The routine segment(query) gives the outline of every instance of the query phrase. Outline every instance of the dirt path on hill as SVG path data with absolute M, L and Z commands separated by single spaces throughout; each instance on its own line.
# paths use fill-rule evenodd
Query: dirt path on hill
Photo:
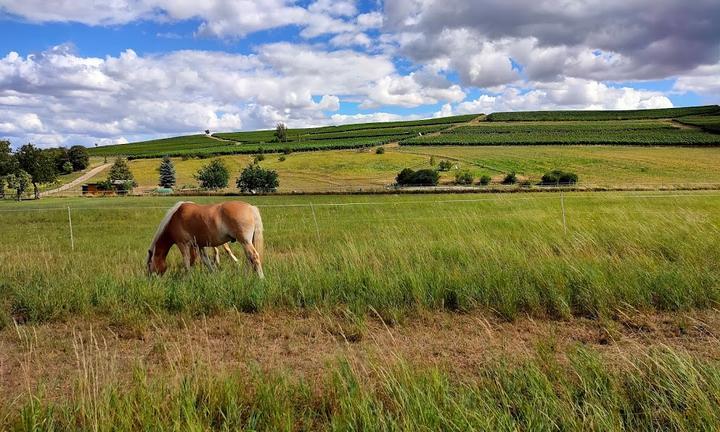
M 615 320 L 610 321 L 576 318 L 560 321 L 521 318 L 511 323 L 481 312 L 460 313 L 422 312 L 393 326 L 373 316 L 367 317 L 359 324 L 343 314 L 315 311 L 275 311 L 252 314 L 226 312 L 210 318 L 185 321 L 179 318 L 149 318 L 139 324 L 121 325 L 102 319 L 73 318 L 66 322 L 35 326 L 9 326 L 0 332 L 0 399 L 10 400 L 30 388 L 42 385 L 48 398 L 59 398 L 70 393 L 79 376 L 91 369 L 103 380 L 131 380 L 134 367 L 140 366 L 147 369 L 149 374 L 166 373 L 180 374 L 189 372 L 198 363 L 211 366 L 214 371 L 248 371 L 254 367 L 267 371 L 282 371 L 314 381 L 326 376 L 342 357 L 359 366 L 389 365 L 400 358 L 420 367 L 437 366 L 454 375 L 471 378 L 481 366 L 502 358 L 510 362 L 526 360 L 536 355 L 539 346 L 550 347 L 560 359 L 576 346 L 585 346 L 597 351 L 605 358 L 620 365 L 623 359 L 631 358 L 654 348 L 670 347 L 706 360 L 720 360 L 720 311 L 713 310 L 684 313 L 619 313 Z
M 112 165 L 110 163 L 106 163 L 90 170 L 81 176 L 76 179 L 61 186 L 57 188 L 45 191 L 40 193 L 41 197 L 54 194 L 71 189 L 85 182 L 106 169 Z

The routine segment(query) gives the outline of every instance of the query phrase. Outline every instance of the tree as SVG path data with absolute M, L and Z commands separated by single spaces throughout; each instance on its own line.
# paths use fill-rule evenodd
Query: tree
M 16 197 L 17 201 L 21 200 L 22 195 L 26 193 L 29 187 L 32 182 L 32 178 L 25 170 L 19 169 L 16 173 L 8 176 L 7 179 L 9 187 L 15 189 L 16 193 Z
M 208 164 L 200 168 L 194 177 L 199 183 L 202 188 L 211 189 L 219 189 L 227 187 L 229 180 L 229 171 L 221 159 L 214 159 Z
M 31 176 L 31 179 L 34 190 L 35 199 L 40 199 L 39 184 L 53 182 L 57 177 L 57 169 L 55 165 L 55 161 L 50 152 L 45 152 L 31 144 L 26 144 L 19 149 L 16 155 L 20 169 L 21 169 Z
M 236 182 L 237 187 L 243 192 L 248 193 L 266 193 L 275 192 L 279 184 L 278 175 L 276 171 L 262 168 L 262 167 L 256 164 L 249 164 L 242 172 Z
M 5 140 L 0 140 L 0 176 L 6 176 L 14 173 L 18 168 L 17 159 L 12 153 L 10 142 Z
M 505 176 L 502 182 L 502 184 L 507 185 L 514 184 L 517 182 L 517 178 L 516 174 L 513 170 Z
M 399 185 L 431 185 L 433 186 L 438 184 L 439 178 L 439 174 L 436 170 L 428 169 L 423 169 L 416 171 L 409 168 L 405 168 L 396 176 L 396 183 Z
M 171 159 L 166 155 L 162 160 L 158 169 L 159 173 L 159 186 L 166 188 L 172 188 L 176 183 L 176 173 L 174 165 Z
M 472 173 L 466 170 L 462 170 L 464 171 L 457 171 L 455 174 L 455 183 L 459 185 L 471 185 L 474 179 Z
M 133 175 L 130 170 L 126 160 L 120 157 L 117 157 L 114 162 L 109 171 L 108 178 L 109 182 L 120 182 L 120 181 L 132 183 L 132 186 L 137 186 Z
M 89 166 L 89 156 L 87 150 L 84 146 L 79 145 L 71 146 L 68 152 L 68 157 L 73 166 L 73 171 L 77 171 L 85 169 Z
M 276 141 L 281 142 L 286 142 L 288 139 L 288 135 L 287 137 L 288 131 L 287 126 L 283 123 L 282 122 L 278 122 L 274 134 Z

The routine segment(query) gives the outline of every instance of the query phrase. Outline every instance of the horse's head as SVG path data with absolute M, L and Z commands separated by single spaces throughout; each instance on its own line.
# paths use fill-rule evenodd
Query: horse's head
M 147 267 L 147 271 L 149 275 L 157 274 L 160 275 L 164 274 L 167 268 L 165 257 L 162 256 L 162 254 L 154 253 L 154 249 L 149 249 L 146 263 Z

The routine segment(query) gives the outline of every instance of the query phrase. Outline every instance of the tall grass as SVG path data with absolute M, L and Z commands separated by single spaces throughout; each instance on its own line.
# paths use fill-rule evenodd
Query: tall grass
M 421 196 L 363 196 L 263 197 L 248 199 L 261 207 L 266 229 L 266 280 L 261 282 L 251 276 L 246 265 L 237 266 L 225 259 L 220 271 L 212 274 L 200 267 L 186 274 L 176 251 L 171 254 L 169 275 L 149 278 L 143 273 L 147 248 L 160 218 L 176 198 L 127 198 L 39 202 L 43 211 L 31 211 L 27 203 L 2 205 L 0 215 L 4 229 L 0 245 L 0 309 L 7 318 L 34 321 L 61 320 L 71 315 L 100 313 L 122 318 L 158 313 L 208 314 L 225 309 L 252 311 L 275 307 L 304 308 L 346 306 L 361 313 L 373 308 L 383 314 L 409 313 L 418 308 L 459 310 L 484 309 L 510 319 L 521 313 L 551 317 L 612 315 L 617 309 L 630 306 L 643 309 L 676 310 L 711 307 L 720 300 L 720 198 L 713 193 L 651 194 L 644 197 L 618 193 L 565 195 L 567 235 L 563 227 L 559 194 L 546 194 L 530 196 L 489 195 L 481 197 L 443 195 Z M 72 206 L 75 250 L 70 249 L 66 205 Z M 200 202 L 218 199 L 198 198 Z
M 319 380 L 292 377 L 282 372 L 239 374 L 198 366 L 194 372 L 176 378 L 170 374 L 151 377 L 138 368 L 131 383 L 105 382 L 96 375 L 82 370 L 75 391 L 66 398 L 52 402 L 32 391 L 13 406 L 0 409 L 0 427 L 20 431 L 51 430 L 103 431 L 146 430 L 407 430 L 491 431 L 540 430 L 598 431 L 629 430 L 717 430 L 720 426 L 720 364 L 716 361 L 703 361 L 669 349 L 654 350 L 610 363 L 593 351 L 579 348 L 569 352 L 566 360 L 559 360 L 554 354 L 541 351 L 529 360 L 500 361 L 482 366 L 470 377 L 459 378 L 436 368 L 418 368 L 402 361 L 359 369 L 342 360 Z

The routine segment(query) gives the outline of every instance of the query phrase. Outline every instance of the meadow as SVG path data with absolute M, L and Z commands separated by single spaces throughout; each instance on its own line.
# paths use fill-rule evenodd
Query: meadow
M 435 163 L 445 159 L 453 162 L 457 169 L 470 171 L 476 179 L 483 175 L 489 175 L 494 181 L 485 189 L 508 188 L 499 184 L 507 173 L 515 171 L 521 177 L 537 182 L 545 172 L 555 169 L 565 169 L 579 174 L 579 186 L 617 188 L 646 188 L 660 185 L 672 188 L 707 186 L 720 184 L 720 153 L 714 148 L 621 146 L 539 145 L 535 146 L 413 146 L 387 147 L 384 154 L 375 154 L 375 148 L 348 150 L 332 150 L 320 152 L 299 152 L 286 155 L 266 155 L 260 166 L 278 171 L 280 181 L 279 192 L 301 191 L 308 192 L 378 190 L 392 184 L 398 172 L 407 167 L 415 169 L 431 168 L 430 159 L 434 158 Z M 140 190 L 152 190 L 157 188 L 159 159 L 136 159 L 128 162 Z M 193 176 L 202 165 L 209 163 L 208 159 L 186 158 L 172 158 L 177 172 L 177 189 L 192 189 L 198 186 Z M 254 160 L 251 155 L 227 155 L 219 157 L 229 169 L 231 181 L 229 191 L 235 190 L 234 182 L 241 170 Z M 441 184 L 452 184 L 456 168 L 441 173 Z M 107 176 L 107 172 L 101 172 L 89 181 L 101 181 Z M 79 188 L 66 193 L 77 194 Z
M 170 255 L 176 271 L 163 278 L 147 279 L 143 263 L 147 247 L 159 220 L 176 198 L 149 198 L 42 200 L 34 212 L 25 204 L 3 203 L 0 214 L 4 228 L 0 258 L 4 264 L 2 278 L 2 321 L 7 325 L 11 319 L 34 322 L 51 321 L 78 314 L 109 314 L 123 320 L 154 313 L 211 314 L 228 308 L 251 312 L 271 308 L 324 308 L 342 305 L 363 314 L 372 308 L 384 316 L 404 315 L 417 309 L 486 310 L 510 320 L 522 313 L 539 317 L 606 316 L 624 306 L 655 310 L 676 310 L 710 307 L 720 298 L 718 278 L 720 198 L 712 192 L 636 195 L 628 193 L 566 194 L 562 203 L 560 194 L 526 195 L 490 195 L 471 198 L 450 195 L 253 197 L 248 200 L 261 206 L 266 228 L 268 279 L 263 283 L 245 276 L 244 269 L 228 265 L 215 275 L 199 270 L 186 274 L 181 270 L 177 254 Z M 75 250 L 70 249 L 67 207 L 71 207 Z M 217 197 L 198 197 L 195 202 L 217 201 Z

